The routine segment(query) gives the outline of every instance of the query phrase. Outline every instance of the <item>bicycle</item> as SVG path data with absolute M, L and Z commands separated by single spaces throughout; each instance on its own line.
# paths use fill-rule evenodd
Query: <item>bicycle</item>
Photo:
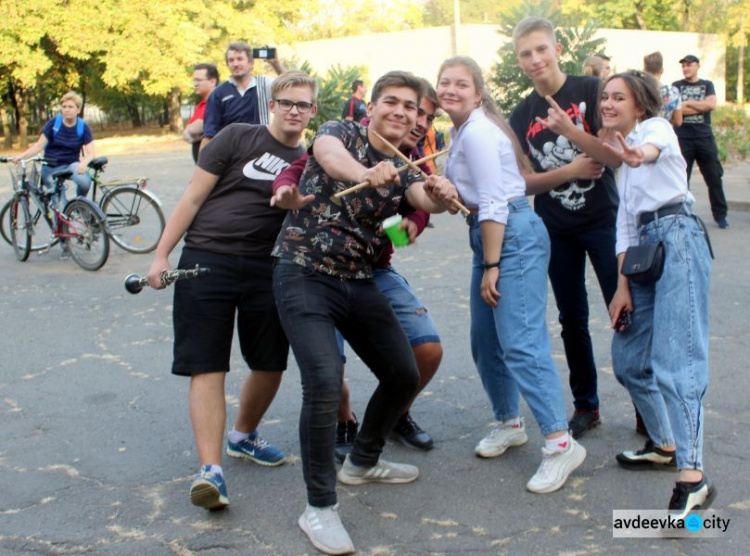
M 102 182 L 101 175 L 108 161 L 107 157 L 97 157 L 88 164 L 91 174 L 93 187 L 92 192 L 92 199 L 95 204 L 99 188 L 102 194 L 98 204 L 105 216 L 107 227 L 107 233 L 115 244 L 129 252 L 139 254 L 149 253 L 157 247 L 165 226 L 165 218 L 158 197 L 146 189 L 149 180 L 142 178 Z M 10 207 L 10 200 L 0 212 L 0 230 L 5 240 L 10 243 L 8 211 Z M 32 251 L 44 249 L 46 245 L 32 246 Z
M 36 167 L 36 162 L 47 163 L 43 156 L 38 155 L 29 159 L 21 161 L 21 174 L 15 175 L 11 169 L 13 196 L 9 204 L 7 219 L 10 239 L 18 261 L 25 262 L 33 248 L 38 251 L 47 250 L 60 241 L 65 241 L 75 262 L 84 269 L 94 271 L 102 267 L 108 259 L 110 246 L 104 216 L 99 206 L 86 198 L 79 197 L 66 203 L 62 211 L 50 202 L 56 192 L 45 190 Z M 52 235 L 49 242 L 34 244 L 33 239 L 39 230 L 40 218 L 46 223 Z M 55 182 L 57 191 L 64 192 L 64 182 L 72 176 L 72 172 L 68 170 L 61 170 L 50 175 Z M 12 162 L 11 158 L 0 158 L 0 163 Z M 30 162 L 32 169 L 27 171 Z

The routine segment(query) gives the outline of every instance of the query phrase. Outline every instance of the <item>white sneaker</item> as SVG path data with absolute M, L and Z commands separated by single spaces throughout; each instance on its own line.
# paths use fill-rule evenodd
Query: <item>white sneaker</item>
M 359 485 L 367 483 L 380 483 L 399 484 L 413 482 L 419 477 L 419 471 L 417 467 L 410 465 L 385 461 L 381 457 L 375 466 L 365 467 L 358 466 L 352 463 L 348 454 L 337 476 L 339 481 L 344 484 L 351 485 Z
M 308 504 L 305 511 L 298 520 L 298 524 L 302 531 L 306 534 L 313 545 L 320 551 L 326 554 L 340 555 L 354 553 L 354 548 L 352 540 L 342 523 L 338 514 L 338 504 L 326 507 L 313 507 Z
M 528 438 L 526 433 L 523 419 L 521 419 L 519 427 L 510 426 L 497 422 L 493 427 L 489 434 L 478 443 L 475 448 L 475 454 L 480 457 L 487 458 L 497 457 L 503 454 L 508 448 L 522 445 L 528 442 Z
M 570 444 L 567 450 L 563 452 L 554 452 L 544 447 L 542 448 L 543 460 L 535 475 L 528 482 L 526 487 L 529 491 L 537 493 L 548 493 L 556 491 L 562 487 L 571 473 L 582 464 L 586 457 L 586 449 L 570 436 Z

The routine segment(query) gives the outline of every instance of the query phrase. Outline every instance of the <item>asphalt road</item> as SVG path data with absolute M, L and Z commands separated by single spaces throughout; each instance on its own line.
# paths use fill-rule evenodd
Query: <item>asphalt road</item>
M 224 465 L 232 505 L 226 511 L 210 513 L 189 504 L 188 489 L 197 464 L 187 409 L 187 380 L 171 376 L 171 292 L 146 291 L 131 297 L 121 286 L 125 274 L 146 272 L 151 260 L 113 248 L 108 264 L 98 272 L 84 272 L 72 261 L 59 261 L 57 251 L 19 263 L 8 246 L 0 245 L 0 318 L 2 325 L 0 369 L 0 554 L 181 555 L 316 554 L 295 523 L 306 502 L 299 458 L 297 423 L 300 406 L 299 376 L 294 360 L 260 431 L 291 456 L 291 463 L 272 470 L 226 458 Z M 438 215 L 417 246 L 398 251 L 394 264 L 410 280 L 432 312 L 445 344 L 445 357 L 439 373 L 416 403 L 412 415 L 436 439 L 435 449 L 425 454 L 389 443 L 385 457 L 418 465 L 423 475 L 414 485 L 339 487 L 340 513 L 361 555 L 482 554 L 563 554 L 638 553 L 657 549 L 662 554 L 746 554 L 750 501 L 747 445 L 750 344 L 750 259 L 747 252 L 750 224 L 747 213 L 731 213 L 729 231 L 710 226 L 716 256 L 711 285 L 711 383 L 706 400 L 705 464 L 720 492 L 715 507 L 732 520 L 725 537 L 702 540 L 613 539 L 612 509 L 665 509 L 675 478 L 670 472 L 634 473 L 618 469 L 613 456 L 620 450 L 640 447 L 628 396 L 613 378 L 609 348 L 611 336 L 603 301 L 590 271 L 591 326 L 599 369 L 603 425 L 582 439 L 589 457 L 561 491 L 547 495 L 532 495 L 523 487 L 540 462 L 541 436 L 525 406 L 530 442 L 495 460 L 479 460 L 472 449 L 493 418 L 469 353 L 468 302 L 469 253 L 466 226 L 459 216 Z M 113 156 L 106 176 L 120 178 L 146 175 L 169 213 L 187 183 L 193 165 L 186 150 Z M 351 352 L 348 372 L 355 410 L 361 415 L 375 381 Z M 238 388 L 247 371 L 235 345 L 227 389 L 230 423 L 236 411 Z M 568 375 L 550 293 L 549 322 L 555 359 L 566 384 Z M 710 222 L 703 183 L 695 188 L 699 214 Z M 0 195 L 8 197 L 7 180 L 0 182 Z

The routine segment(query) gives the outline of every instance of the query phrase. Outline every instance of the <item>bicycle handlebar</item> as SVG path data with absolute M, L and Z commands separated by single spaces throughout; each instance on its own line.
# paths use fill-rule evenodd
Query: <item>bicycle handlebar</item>
M 192 269 L 176 269 L 169 271 L 166 270 L 161 273 L 160 278 L 161 283 L 166 287 L 176 281 L 201 277 L 210 274 L 211 268 L 201 267 L 197 265 Z M 144 287 L 148 285 L 148 279 L 145 277 L 141 277 L 135 274 L 130 274 L 125 278 L 124 285 L 126 290 L 132 294 L 138 294 Z

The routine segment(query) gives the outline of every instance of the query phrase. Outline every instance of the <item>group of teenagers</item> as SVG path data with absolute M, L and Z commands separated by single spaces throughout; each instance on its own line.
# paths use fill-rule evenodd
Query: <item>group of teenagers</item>
M 301 375 L 302 402 L 299 426 L 301 465 L 309 499 L 297 523 L 317 549 L 328 554 L 351 554 L 355 546 L 340 517 L 335 484 L 409 483 L 419 478 L 419 468 L 380 457 L 389 434 L 423 450 L 433 447 L 432 438 L 410 418 L 410 405 L 436 372 L 443 350 L 429 312 L 389 262 L 393 251 L 380 223 L 398 213 L 412 243 L 431 215 L 465 206 L 472 260 L 470 291 L 471 351 L 496 422 L 475 447 L 477 457 L 496 457 L 528 440 L 519 404 L 524 397 L 544 437 L 541 464 L 525 487 L 537 494 L 556 492 L 585 460 L 586 450 L 576 439 L 600 423 L 595 364 L 588 326 L 589 304 L 585 283 L 585 259 L 592 261 L 613 326 L 612 360 L 616 377 L 627 389 L 649 437 L 643 449 L 618 453 L 617 462 L 629 469 L 661 468 L 678 474 L 667 510 L 675 519 L 711 504 L 716 490 L 702 470 L 703 398 L 708 380 L 708 294 L 711 257 L 706 230 L 695 214 L 683 158 L 673 128 L 660 114 L 661 100 L 656 80 L 636 70 L 603 79 L 563 74 L 557 62 L 562 48 L 549 21 L 531 16 L 517 23 L 513 37 L 518 62 L 535 87 L 505 122 L 487 91 L 480 68 L 470 57 L 452 57 L 441 64 L 435 87 L 405 71 L 390 71 L 375 82 L 367 108 L 368 126 L 346 119 L 324 123 L 307 150 L 299 142 L 316 109 L 317 82 L 300 71 L 287 71 L 272 81 L 268 109 L 273 118 L 268 125 L 234 123 L 224 128 L 202 147 L 191 182 L 170 216 L 147 277 L 151 286 L 160 290 L 171 251 L 185 239 L 178 267 L 210 266 L 210 276 L 175 283 L 173 374 L 190 376 L 189 407 L 201 468 L 190 489 L 192 503 L 213 510 L 230 504 L 221 463 L 226 419 L 225 385 L 236 319 L 242 355 L 252 371 L 241 387 L 239 411 L 226 443 L 226 454 L 265 465 L 280 465 L 286 456 L 259 435 L 258 426 L 278 390 L 291 346 Z M 452 120 L 451 143 L 442 177 L 408 162 L 439 108 Z M 352 413 L 345 381 L 342 337 L 378 379 L 361 421 Z M 568 420 L 560 376 L 551 356 L 546 314 L 548 276 L 558 305 L 575 411 Z M 648 282 L 630 280 L 620 271 L 629 248 L 659 243 L 663 257 L 662 275 Z M 341 195 L 346 188 L 365 181 L 369 186 Z M 344 459 L 337 474 L 336 455 Z M 533 210 L 526 197 L 535 194 Z

